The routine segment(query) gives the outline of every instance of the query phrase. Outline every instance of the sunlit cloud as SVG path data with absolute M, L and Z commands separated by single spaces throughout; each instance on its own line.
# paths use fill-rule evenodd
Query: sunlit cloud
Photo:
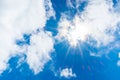
M 70 16 L 65 13 L 62 14 L 61 17 L 59 24 L 58 32 L 58 38 L 60 39 L 64 39 L 68 41 L 71 46 L 76 46 L 79 42 L 85 42 L 85 41 L 91 44 L 92 44 L 93 41 L 97 42 L 96 43 L 96 45 L 92 45 L 97 47 L 104 46 L 105 46 L 115 41 L 116 37 L 115 37 L 114 33 L 117 29 L 118 26 L 117 25 L 120 21 L 120 16 L 118 12 L 116 12 L 114 6 L 113 8 L 113 3 L 112 1 L 102 0 L 88 0 L 88 5 L 85 7 L 84 11 L 80 12 L 78 11 L 72 19 L 70 19 L 68 18 L 73 16 Z M 88 42 L 92 40 L 93 40 L 92 42 Z

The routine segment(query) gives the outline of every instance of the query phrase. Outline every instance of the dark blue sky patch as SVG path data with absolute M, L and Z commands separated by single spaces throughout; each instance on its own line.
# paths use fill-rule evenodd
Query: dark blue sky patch
M 58 23 L 55 19 L 51 18 L 47 21 L 45 28 L 44 26 L 44 30 L 49 31 L 51 32 L 53 36 L 57 35 L 58 29 L 57 31 L 58 26 L 57 22 Z
M 115 7 L 118 3 L 117 4 L 118 0 L 112 0 L 113 2 L 113 6 Z
M 28 45 L 30 45 L 30 36 L 32 35 L 28 34 L 23 34 L 23 39 L 16 40 L 16 44 L 19 46 Z

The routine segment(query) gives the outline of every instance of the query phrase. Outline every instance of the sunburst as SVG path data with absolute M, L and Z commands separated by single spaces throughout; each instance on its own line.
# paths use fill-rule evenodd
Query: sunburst
M 84 41 L 82 42 L 86 41 L 87 37 L 90 33 L 91 28 L 90 30 L 87 24 L 84 24 L 84 22 L 80 21 L 81 20 L 77 17 L 76 16 L 74 20 L 73 21 L 75 22 L 69 22 L 65 21 L 60 25 L 65 26 L 60 29 L 61 35 L 63 37 L 68 41 L 70 45 L 74 47 L 78 45 L 77 44 L 80 42 L 78 41 Z

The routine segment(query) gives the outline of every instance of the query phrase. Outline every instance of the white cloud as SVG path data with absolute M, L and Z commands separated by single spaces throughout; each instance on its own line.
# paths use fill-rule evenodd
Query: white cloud
M 120 60 L 118 60 L 117 65 L 118 66 L 120 66 Z
M 120 58 L 120 51 L 118 54 L 118 58 Z
M 35 34 L 33 36 L 32 35 L 30 40 L 31 44 L 30 42 L 31 45 L 27 47 L 27 52 L 26 56 L 27 54 L 27 59 L 26 59 L 28 64 L 29 64 L 30 67 L 34 72 L 36 74 L 43 70 L 45 63 L 46 63 L 51 59 L 50 55 L 51 51 L 55 50 L 54 49 L 53 47 L 54 43 L 54 40 L 52 38 L 50 33 L 41 31 L 39 32 L 41 33 Z
M 50 0 L 45 0 L 45 7 L 47 12 L 46 12 L 48 20 L 52 15 L 55 20 L 56 16 L 55 18 L 55 12 L 52 6 L 52 4 Z
M 76 76 L 75 72 L 74 74 L 71 68 L 67 68 L 63 69 L 60 73 L 61 78 L 62 77 L 69 78 L 76 77 Z
M 54 15 L 54 14 L 52 15 L 53 9 L 51 9 L 48 11 L 46 11 L 45 6 L 46 5 L 48 4 L 43 2 L 46 0 L 0 0 L 0 55 L 1 53 L 0 60 L 0 73 L 2 73 L 8 66 L 8 60 L 13 56 L 11 55 L 16 55 L 17 53 L 15 52 L 19 49 L 18 48 L 15 43 L 15 40 L 22 36 L 23 33 L 31 33 L 37 29 L 38 28 L 43 28 L 45 26 L 46 22 L 46 21 L 49 17 Z M 48 18 L 47 16 L 50 10 L 51 14 Z M 51 5 L 48 6 L 52 8 L 52 5 Z M 51 4 L 49 0 L 49 4 Z
M 72 8 L 73 8 L 76 9 L 74 8 L 78 9 L 81 3 L 85 1 L 88 1 L 86 0 L 73 0 L 75 1 L 71 0 L 67 0 L 66 4 L 67 2 L 67 7 Z
M 80 13 L 79 12 L 75 14 L 75 15 L 72 20 L 67 19 L 68 17 L 72 17 L 66 14 L 62 15 L 60 20 L 59 25 L 58 32 L 59 32 L 57 37 L 61 39 L 65 39 L 69 41 L 69 43 L 73 45 L 73 44 L 77 44 L 77 41 L 87 41 L 91 39 L 92 38 L 94 40 L 98 43 L 96 45 L 97 47 L 104 46 L 105 46 L 114 41 L 115 41 L 114 31 L 116 31 L 117 25 L 120 21 L 120 15 L 116 12 L 114 10 L 113 4 L 111 0 L 107 1 L 109 0 L 88 0 L 88 5 L 86 6 L 84 11 Z M 90 38 L 88 37 L 92 37 Z
M 117 61 L 117 66 L 120 66 L 120 60 Z M 118 58 L 120 59 L 120 51 L 118 54 Z
M 90 56 L 97 57 L 101 57 L 101 55 L 96 53 L 90 52 Z

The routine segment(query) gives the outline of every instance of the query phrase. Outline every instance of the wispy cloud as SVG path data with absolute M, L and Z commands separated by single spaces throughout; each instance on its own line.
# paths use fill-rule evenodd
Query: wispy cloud
M 120 66 L 120 60 L 117 61 L 117 66 Z M 120 59 L 120 51 L 118 54 L 118 58 Z
M 117 65 L 118 66 L 120 66 L 120 60 L 118 60 Z

